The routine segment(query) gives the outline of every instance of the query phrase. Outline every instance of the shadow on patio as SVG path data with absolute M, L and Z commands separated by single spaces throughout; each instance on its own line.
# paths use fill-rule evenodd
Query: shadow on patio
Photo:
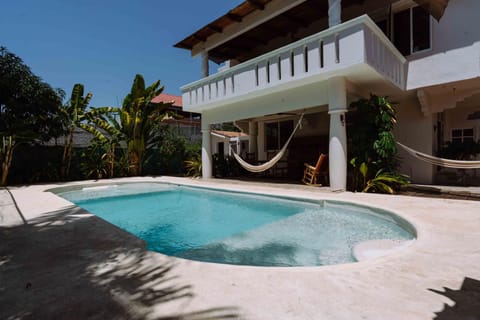
M 452 300 L 453 301 L 453 305 L 444 304 L 444 309 L 436 314 L 435 320 L 456 320 L 461 319 L 476 320 L 480 320 L 480 281 L 478 280 L 466 277 L 464 280 L 460 289 L 456 290 L 448 288 L 443 288 L 444 291 L 429 289 L 431 291 L 444 296 Z
M 96 217 L 89 216 L 81 209 L 75 207 L 46 215 L 21 226 L 0 228 L 0 319 L 142 319 L 149 318 L 171 320 L 235 319 L 239 317 L 237 308 L 228 306 L 194 311 L 187 309 L 190 301 L 195 298 L 192 287 L 184 282 L 174 273 L 175 265 L 169 257 L 152 259 L 152 254 L 145 250 L 145 245 L 142 241 Z

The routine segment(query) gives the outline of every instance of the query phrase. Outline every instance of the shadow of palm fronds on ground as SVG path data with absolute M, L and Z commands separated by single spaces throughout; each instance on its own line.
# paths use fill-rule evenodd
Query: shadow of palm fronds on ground
M 190 285 L 182 283 L 182 279 L 175 274 L 175 265 L 172 259 L 153 254 L 145 250 L 145 245 L 143 241 L 76 207 L 72 207 L 58 212 L 54 212 L 20 226 L 0 228 L 0 319 L 150 319 L 177 320 L 232 319 L 239 318 L 237 307 L 220 307 L 203 310 L 185 311 L 185 306 L 196 297 Z
M 447 288 L 443 288 L 444 291 L 441 291 L 433 289 L 428 289 L 431 291 L 449 298 L 455 303 L 451 306 L 445 303 L 444 309 L 436 314 L 435 320 L 457 320 L 461 319 L 470 320 L 480 320 L 480 281 L 478 280 L 466 277 L 463 282 L 461 288 L 457 290 Z

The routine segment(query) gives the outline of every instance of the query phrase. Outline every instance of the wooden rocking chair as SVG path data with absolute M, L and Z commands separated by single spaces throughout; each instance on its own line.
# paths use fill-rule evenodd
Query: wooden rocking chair
M 323 176 L 327 181 L 327 176 L 328 172 L 322 167 L 324 167 L 328 157 L 324 154 L 322 153 L 319 157 L 315 166 L 315 167 L 305 163 L 305 169 L 303 177 L 302 182 L 308 185 L 317 186 L 322 186 L 322 184 L 318 183 L 318 177 Z

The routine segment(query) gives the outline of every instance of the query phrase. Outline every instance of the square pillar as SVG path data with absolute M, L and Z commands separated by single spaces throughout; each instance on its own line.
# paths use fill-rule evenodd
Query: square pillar
M 328 14 L 329 27 L 332 27 L 340 24 L 341 22 L 341 10 L 342 12 L 341 4 L 341 0 L 330 0 L 328 1 L 329 5 Z
M 202 78 L 208 77 L 209 75 L 209 56 L 208 51 L 204 51 L 201 53 L 202 65 Z

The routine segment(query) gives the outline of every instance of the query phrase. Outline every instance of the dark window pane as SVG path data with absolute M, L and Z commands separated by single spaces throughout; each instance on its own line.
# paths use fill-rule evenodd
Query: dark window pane
M 462 131 L 464 130 L 460 129 L 456 129 L 452 130 L 452 137 L 461 137 L 462 135 Z
M 293 121 L 291 120 L 287 120 L 289 121 L 284 121 L 280 122 L 280 144 L 279 148 L 282 148 L 290 136 L 293 130 Z
M 274 123 L 268 123 L 265 125 L 266 145 L 266 149 L 269 150 L 273 150 L 278 149 L 278 123 L 276 122 Z
M 473 142 L 473 140 L 474 142 L 473 137 L 464 137 L 463 140 L 465 142 Z
M 223 142 L 219 142 L 218 145 L 218 153 L 220 156 L 224 156 L 225 152 L 224 154 L 224 144 Z
M 461 143 L 462 142 L 462 138 L 452 138 L 452 143 Z
M 394 43 L 398 50 L 405 56 L 410 54 L 410 9 L 409 9 L 399 12 L 394 15 Z
M 430 48 L 430 15 L 421 7 L 419 6 L 412 9 L 413 39 L 413 52 L 424 50 Z
M 463 134 L 464 136 L 468 136 L 473 137 L 473 128 L 468 128 L 470 129 L 463 129 Z

